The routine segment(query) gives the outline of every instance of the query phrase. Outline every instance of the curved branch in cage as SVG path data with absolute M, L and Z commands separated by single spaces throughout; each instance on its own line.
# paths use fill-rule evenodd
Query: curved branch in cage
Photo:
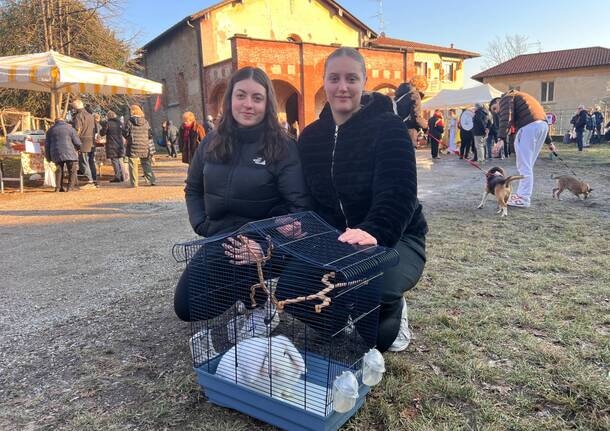
M 322 284 L 326 286 L 324 289 L 315 294 L 284 300 L 277 302 L 276 306 L 279 311 L 282 311 L 286 305 L 294 304 L 306 301 L 317 300 L 323 301 L 321 303 L 314 306 L 316 313 L 320 313 L 323 309 L 331 304 L 332 299 L 326 295 L 337 288 L 351 287 L 360 284 L 368 284 L 368 280 L 364 279 L 352 281 L 350 282 L 336 283 L 331 282 L 330 279 L 335 279 L 336 273 L 334 272 L 329 272 L 324 275 L 321 280 Z
M 268 289 L 265 282 L 264 273 L 262 267 L 267 261 L 271 259 L 272 253 L 272 243 L 270 235 L 266 239 L 268 244 L 267 255 L 263 254 L 260 258 L 251 248 L 249 244 L 249 239 L 243 235 L 239 235 L 237 238 L 242 242 L 251 256 L 255 256 L 255 261 L 257 268 L 257 274 L 260 281 L 251 286 L 251 292 L 250 296 L 252 309 L 257 307 L 256 296 L 256 289 L 259 288 L 264 292 L 273 304 L 277 306 L 277 300 L 273 291 Z

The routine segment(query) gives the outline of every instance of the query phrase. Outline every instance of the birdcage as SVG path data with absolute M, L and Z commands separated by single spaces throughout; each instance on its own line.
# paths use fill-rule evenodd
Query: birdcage
M 189 291 L 192 336 L 189 342 L 195 371 L 208 399 L 215 404 L 235 409 L 287 430 L 336 430 L 362 406 L 370 385 L 377 384 L 384 370 L 382 356 L 374 349 L 378 332 L 380 279 L 384 270 L 398 263 L 398 255 L 395 250 L 382 247 L 349 245 L 338 241 L 340 233 L 311 211 L 249 223 L 233 233 L 176 245 L 173 250 L 176 260 L 186 263 Z

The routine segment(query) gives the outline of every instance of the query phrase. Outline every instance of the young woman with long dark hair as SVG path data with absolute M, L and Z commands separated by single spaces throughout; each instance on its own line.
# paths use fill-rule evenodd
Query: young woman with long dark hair
M 231 78 L 223 100 L 222 109 L 223 115 L 216 129 L 206 136 L 197 149 L 189 167 L 185 191 L 189 220 L 194 231 L 201 236 L 207 237 L 232 232 L 249 222 L 308 209 L 308 199 L 299 157 L 295 142 L 282 130 L 278 121 L 276 99 L 272 84 L 265 72 L 258 68 L 246 67 L 237 71 Z M 208 319 L 216 316 L 198 313 L 194 315 L 189 304 L 188 266 L 178 284 L 175 295 L 175 311 L 179 318 L 187 321 Z M 237 261 L 225 265 L 244 265 L 250 256 L 245 251 L 245 245 L 229 240 L 225 245 L 226 251 L 237 256 Z M 216 292 L 215 310 L 220 313 L 235 301 L 233 295 Z M 248 297 L 250 287 L 256 275 L 256 268 L 252 264 L 252 277 L 245 277 L 241 280 L 244 300 Z M 240 287 L 227 283 L 227 288 L 240 291 Z M 199 259 L 195 256 L 191 261 L 192 266 Z M 219 247 L 218 253 L 226 252 Z M 226 267 L 227 272 L 235 268 Z

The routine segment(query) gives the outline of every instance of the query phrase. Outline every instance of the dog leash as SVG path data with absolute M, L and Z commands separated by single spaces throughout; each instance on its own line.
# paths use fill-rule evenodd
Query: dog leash
M 481 166 L 477 163 L 465 157 L 461 158 L 461 159 L 470 165 L 478 169 L 487 177 L 489 176 L 488 172 L 481 168 Z M 457 156 L 461 156 L 458 150 L 446 150 Z
M 574 176 L 580 180 L 582 179 L 568 166 L 568 165 L 558 154 L 556 151 L 551 151 L 553 155 L 559 159 L 563 164 Z

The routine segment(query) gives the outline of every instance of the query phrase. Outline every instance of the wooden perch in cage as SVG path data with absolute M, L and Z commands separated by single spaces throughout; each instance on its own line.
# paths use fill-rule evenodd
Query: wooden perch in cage
M 368 284 L 368 280 L 358 280 L 350 282 L 336 283 L 331 282 L 330 279 L 334 279 L 337 273 L 333 272 L 329 272 L 324 275 L 321 280 L 322 284 L 326 286 L 325 288 L 315 294 L 279 301 L 276 305 L 278 310 L 282 311 L 286 305 L 294 304 L 306 301 L 319 300 L 322 302 L 314 306 L 316 313 L 320 313 L 322 309 L 330 305 L 332 300 L 326 295 L 335 289 L 354 286 L 358 284 Z

